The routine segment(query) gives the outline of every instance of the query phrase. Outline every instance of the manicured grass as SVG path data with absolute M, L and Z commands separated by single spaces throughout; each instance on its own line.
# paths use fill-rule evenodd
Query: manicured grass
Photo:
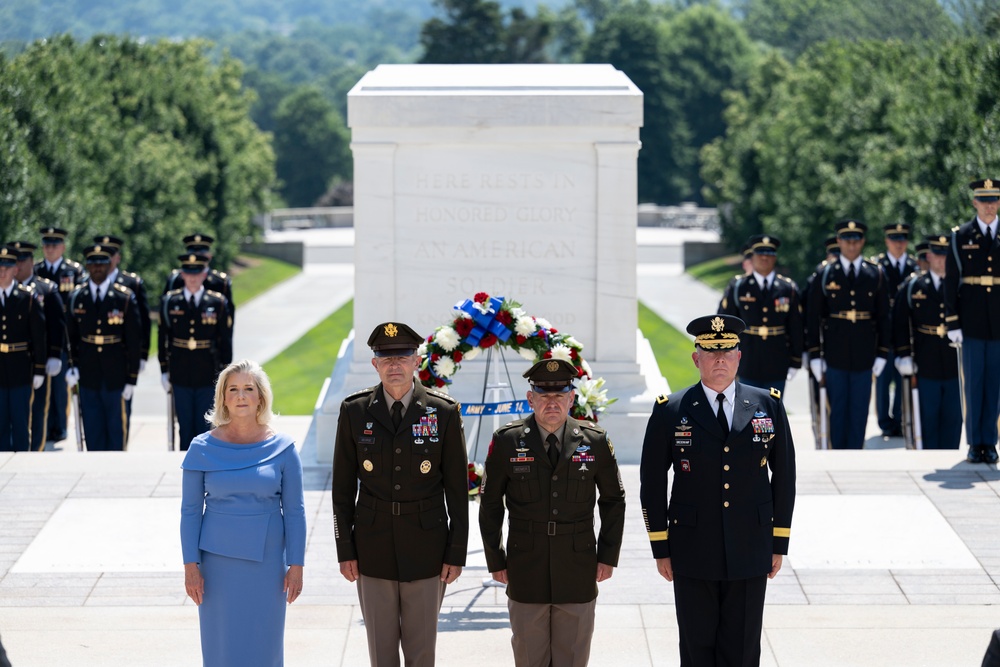
M 699 374 L 691 359 L 691 355 L 694 350 L 692 341 L 683 333 L 674 328 L 641 302 L 638 303 L 639 311 L 638 315 L 639 327 L 643 334 L 650 342 L 661 373 L 666 379 L 672 391 L 686 387 L 699 381 Z
M 237 308 L 245 304 L 253 298 L 301 272 L 300 267 L 275 259 L 257 255 L 245 254 L 237 257 L 232 266 L 230 272 L 233 284 L 233 298 Z
M 353 300 L 348 302 L 263 366 L 272 384 L 276 413 L 287 415 L 311 415 L 320 391 L 334 364 L 342 342 L 348 335 L 353 325 Z
M 742 274 L 742 255 L 731 255 L 698 264 L 688 269 L 688 274 L 713 288 L 722 291 L 733 277 L 738 274 Z

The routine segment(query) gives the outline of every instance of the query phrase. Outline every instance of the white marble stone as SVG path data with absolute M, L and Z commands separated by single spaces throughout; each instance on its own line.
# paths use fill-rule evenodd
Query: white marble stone
M 893 570 L 980 569 L 980 564 L 945 519 L 925 495 L 812 495 L 797 497 L 788 560 L 795 571 L 821 569 L 850 570 L 870 569 Z
M 584 356 L 620 402 L 610 417 L 641 431 L 652 391 L 637 364 L 636 253 L 636 162 L 642 118 L 642 94 L 623 73 L 608 65 L 382 65 L 365 75 L 347 96 L 355 166 L 355 336 L 347 374 L 333 377 L 317 412 L 317 455 L 320 462 L 332 458 L 331 424 L 343 395 L 375 382 L 364 340 L 380 321 L 401 320 L 425 336 L 453 318 L 453 305 L 482 292 L 520 302 L 527 313 L 544 318 L 585 345 Z M 464 365 L 450 393 L 465 402 L 481 400 L 485 363 L 481 361 Z M 507 359 L 518 376 L 527 366 L 518 359 Z M 512 397 L 523 397 L 523 381 L 514 383 Z

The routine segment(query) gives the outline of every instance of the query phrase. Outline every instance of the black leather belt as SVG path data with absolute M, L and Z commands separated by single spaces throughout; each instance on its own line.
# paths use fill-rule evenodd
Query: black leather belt
M 101 335 L 96 335 L 92 336 L 82 336 L 81 338 L 82 342 L 95 345 L 108 345 L 121 343 L 123 339 L 119 336 Z
M 583 532 L 593 529 L 594 523 L 593 516 L 590 519 L 576 522 L 554 522 L 556 521 L 543 522 L 522 520 L 511 518 L 509 520 L 510 531 L 537 533 L 545 534 L 550 536 Z
M 394 515 L 412 514 L 444 506 L 444 500 L 442 496 L 414 501 L 408 502 L 386 501 L 377 499 L 365 493 L 360 493 L 358 499 L 357 504 L 374 510 L 380 512 L 390 513 Z
M 936 327 L 932 327 L 927 325 L 921 325 L 917 326 L 916 331 L 922 334 L 934 336 L 941 338 L 946 338 L 948 330 L 944 324 L 941 324 Z

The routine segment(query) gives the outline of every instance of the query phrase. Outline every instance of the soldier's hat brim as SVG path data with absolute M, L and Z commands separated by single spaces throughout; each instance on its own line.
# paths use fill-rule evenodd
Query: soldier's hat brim
M 570 391 L 573 387 L 573 382 L 578 376 L 577 368 L 571 363 L 563 359 L 550 359 L 540 360 L 532 365 L 522 376 L 528 380 L 532 390 L 537 393 L 564 393 Z

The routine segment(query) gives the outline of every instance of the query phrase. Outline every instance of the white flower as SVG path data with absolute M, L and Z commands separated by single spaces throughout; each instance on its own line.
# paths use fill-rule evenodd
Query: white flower
M 525 316 L 525 311 L 520 307 L 515 307 L 510 309 L 511 314 L 515 319 Z
M 536 324 L 540 327 L 547 330 L 552 328 L 551 323 L 547 320 L 543 318 L 535 318 Z
M 473 307 L 483 314 L 489 314 L 495 312 L 492 303 L 492 299 L 488 299 L 483 302 L 473 302 Z
M 420 357 L 426 356 L 427 352 L 427 342 L 423 341 L 417 349 L 416 354 Z
M 580 381 L 576 389 L 577 393 L 576 402 L 585 413 L 588 418 L 595 418 L 596 414 L 604 410 L 618 399 L 607 399 L 607 390 L 603 388 L 605 383 L 603 378 L 589 379 Z
M 515 322 L 515 333 L 526 337 L 532 335 L 535 331 L 536 328 L 535 321 L 531 316 L 518 316 Z
M 591 378 L 593 374 L 590 366 L 586 360 L 581 357 L 580 359 L 580 363 L 585 373 L 587 378 Z
M 584 345 L 571 336 L 568 336 L 562 341 L 567 345 L 579 351 L 584 349 Z
M 524 348 L 522 347 L 517 350 L 521 357 L 532 363 L 536 361 L 536 355 L 534 351 L 528 348 Z
M 456 366 L 452 359 L 448 357 L 441 357 L 434 365 L 434 370 L 437 375 L 442 378 L 447 378 L 454 374 L 456 369 Z
M 450 353 L 457 347 L 460 341 L 460 337 L 456 330 L 449 326 L 443 326 L 437 330 L 434 337 L 434 341 L 445 351 Z
M 469 361 L 477 357 L 481 353 L 481 348 L 477 347 L 473 347 L 473 348 L 463 354 L 463 361 Z
M 566 361 L 572 363 L 571 349 L 563 344 L 557 344 L 551 348 L 551 358 L 556 359 L 561 359 Z

